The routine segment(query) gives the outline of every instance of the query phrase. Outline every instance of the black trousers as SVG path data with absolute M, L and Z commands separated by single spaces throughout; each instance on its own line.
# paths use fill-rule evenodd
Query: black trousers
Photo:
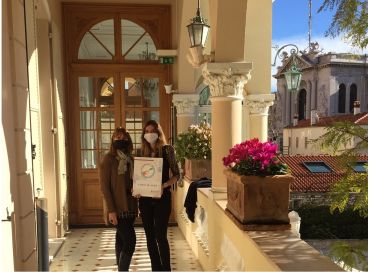
M 167 238 L 167 232 L 169 219 L 171 212 L 171 192 L 166 189 L 160 199 L 154 199 L 145 197 L 141 197 L 139 201 L 139 206 L 144 228 L 146 234 L 147 246 L 151 261 L 152 271 L 171 271 L 170 252 L 169 244 Z
M 119 217 L 117 226 L 115 246 L 116 259 L 118 266 L 118 271 L 128 271 L 133 254 L 134 254 L 136 242 L 136 234 L 134 229 L 134 225 L 135 217 L 133 216 L 129 216 L 125 217 Z

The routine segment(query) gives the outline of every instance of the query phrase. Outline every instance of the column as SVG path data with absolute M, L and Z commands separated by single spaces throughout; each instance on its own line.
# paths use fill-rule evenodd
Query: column
M 230 148 L 241 141 L 242 105 L 244 86 L 250 78 L 250 72 L 252 67 L 252 63 L 239 62 L 241 63 L 208 63 L 204 66 L 203 71 L 204 82 L 209 85 L 211 94 L 212 110 L 212 182 L 212 190 L 215 192 L 226 192 L 226 178 L 223 173 L 224 168 L 222 158 L 227 156 Z
M 199 95 L 197 94 L 174 94 L 173 97 L 172 101 L 175 107 L 176 107 L 177 114 L 177 133 L 180 133 L 186 131 L 190 125 L 195 123 L 196 119 L 196 111 L 195 107 L 199 105 Z
M 246 114 L 249 118 L 249 122 L 247 124 L 247 128 L 248 133 L 247 137 L 248 139 L 257 138 L 263 142 L 268 140 L 268 110 L 271 105 L 273 105 L 274 98 L 274 94 L 257 94 L 255 95 L 247 95 L 244 102 L 244 107 L 246 107 Z

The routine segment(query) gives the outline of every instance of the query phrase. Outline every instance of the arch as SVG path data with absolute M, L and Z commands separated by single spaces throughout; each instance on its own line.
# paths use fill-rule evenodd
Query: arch
M 298 120 L 304 120 L 306 116 L 306 112 L 307 98 L 307 93 L 306 89 L 301 89 L 298 96 Z
M 339 86 L 338 95 L 338 113 L 345 113 L 346 92 L 346 88 L 345 84 L 341 83 Z
M 141 22 L 133 18 L 127 19 L 123 16 L 117 20 L 112 16 L 99 17 L 101 18 L 89 21 L 81 30 L 77 35 L 78 45 L 75 53 L 78 60 L 92 59 L 114 60 L 116 56 L 115 56 L 117 41 L 116 24 L 119 24 L 121 29 L 121 34 L 120 43 L 121 47 L 119 50 L 121 56 L 128 60 L 156 60 L 156 49 L 158 48 L 159 40 L 153 33 L 152 29 Z M 131 42 L 124 38 L 125 34 L 129 37 L 136 34 L 138 39 Z M 128 24 L 130 29 L 128 34 L 123 31 L 125 24 Z M 101 37 L 98 36 L 99 29 L 105 28 L 106 33 L 103 32 Z M 93 56 L 95 52 L 96 57 L 89 58 L 84 52 L 84 51 Z M 84 40 L 88 45 L 83 48 Z M 128 55 L 131 51 L 135 52 L 134 54 Z M 142 57 L 145 54 L 151 57 Z M 134 58 L 136 54 L 138 58 Z M 86 48 L 90 46 L 93 48 Z
M 353 83 L 352 85 L 351 83 L 350 90 L 350 95 L 349 104 L 350 102 L 349 106 L 350 112 L 353 113 L 354 109 L 354 103 L 357 99 L 357 85 Z

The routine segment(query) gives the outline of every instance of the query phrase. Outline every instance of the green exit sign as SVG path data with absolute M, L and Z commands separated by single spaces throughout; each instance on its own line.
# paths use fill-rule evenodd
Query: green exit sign
M 174 57 L 168 56 L 163 56 L 165 57 L 160 57 L 159 59 L 161 64 L 173 64 L 174 62 Z

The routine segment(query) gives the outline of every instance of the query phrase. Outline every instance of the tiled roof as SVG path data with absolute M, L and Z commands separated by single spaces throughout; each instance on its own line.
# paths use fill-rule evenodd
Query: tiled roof
M 359 125 L 367 125 L 368 123 L 368 114 L 367 112 L 365 113 L 361 113 L 354 115 L 355 114 L 344 115 L 325 117 L 320 117 L 317 123 L 311 126 L 314 127 L 325 127 L 335 122 L 339 122 L 348 121 L 355 123 Z M 308 119 L 304 120 L 300 120 L 296 126 L 291 125 L 286 127 L 287 128 L 296 128 L 311 127 L 310 120 L 311 119 Z
M 292 156 L 287 156 L 279 156 L 279 159 L 283 162 L 288 165 L 289 168 L 294 179 L 291 189 L 294 192 L 328 192 L 332 184 L 336 182 L 342 178 L 345 171 L 338 156 L 323 155 L 309 156 L 296 155 Z M 329 173 L 313 173 L 308 170 L 303 164 L 303 162 L 308 162 L 313 161 L 315 162 L 322 161 L 326 163 L 333 171 Z M 367 155 L 362 155 L 358 157 L 358 161 L 367 161 L 368 159 Z

